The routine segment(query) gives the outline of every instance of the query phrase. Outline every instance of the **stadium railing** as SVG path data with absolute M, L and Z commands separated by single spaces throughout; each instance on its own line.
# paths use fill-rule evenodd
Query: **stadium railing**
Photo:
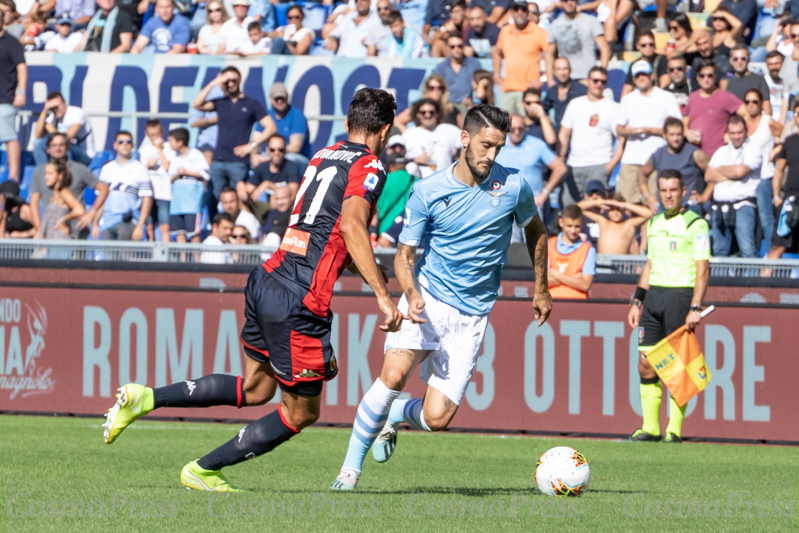
M 755 258 L 714 258 L 710 258 L 710 277 L 764 277 L 790 279 L 799 279 L 799 260 L 793 259 L 782 259 L 774 260 Z M 597 255 L 597 273 L 608 274 L 640 274 L 646 260 L 646 256 L 622 255 L 601 255 Z

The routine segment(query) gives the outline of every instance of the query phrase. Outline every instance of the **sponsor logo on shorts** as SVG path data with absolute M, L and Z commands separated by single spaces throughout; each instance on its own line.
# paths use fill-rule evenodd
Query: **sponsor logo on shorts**
M 299 255 L 305 256 L 307 253 L 308 244 L 310 239 L 310 233 L 292 228 L 288 228 L 283 239 L 280 249 L 286 251 L 298 254 Z
M 305 369 L 302 370 L 304 371 L 300 373 L 296 375 L 295 374 L 295 378 L 307 378 L 318 377 L 322 377 L 321 375 L 311 370 Z

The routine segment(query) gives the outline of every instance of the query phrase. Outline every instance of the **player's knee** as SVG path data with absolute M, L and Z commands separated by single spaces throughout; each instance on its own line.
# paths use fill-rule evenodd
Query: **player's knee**
M 244 386 L 244 390 L 247 406 L 259 406 L 268 403 L 274 396 L 277 388 L 275 382 L 270 383 L 266 380 L 253 380 L 245 379 Z
M 443 430 L 447 428 L 451 419 L 445 416 L 440 416 L 438 417 L 434 417 L 429 420 L 425 416 L 425 422 L 431 431 L 435 432 Z
M 315 423 L 318 419 L 320 415 L 320 411 L 318 407 L 306 406 L 307 407 L 290 409 L 287 413 L 284 412 L 289 422 L 295 429 L 300 430 Z
M 407 377 L 401 370 L 393 368 L 387 368 L 381 374 L 381 379 L 386 387 L 392 390 L 403 390 Z

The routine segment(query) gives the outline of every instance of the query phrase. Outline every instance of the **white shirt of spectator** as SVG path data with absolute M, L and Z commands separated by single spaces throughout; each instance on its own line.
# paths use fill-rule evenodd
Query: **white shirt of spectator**
M 103 182 L 109 186 L 109 195 L 106 205 L 112 205 L 114 200 L 111 196 L 119 194 L 135 197 L 140 201 L 143 197 L 153 197 L 151 185 L 146 167 L 134 158 L 121 166 L 116 159 L 107 163 L 102 167 L 99 178 Z M 103 214 L 103 219 L 108 212 L 113 217 L 119 213 L 110 213 L 107 208 Z M 100 227 L 107 226 L 101 218 Z
M 461 134 L 461 129 L 451 124 L 441 124 L 433 131 L 420 127 L 407 128 L 402 136 L 406 149 L 406 160 L 411 161 L 425 153 L 431 156 L 429 165 L 420 165 L 421 177 L 425 178 L 437 171 L 443 170 L 453 163 L 455 152 L 462 149 Z
M 230 30 L 230 27 L 223 24 L 222 26 L 216 34 L 213 33 L 213 29 L 210 24 L 205 24 L 200 30 L 198 37 L 203 39 L 204 46 L 208 48 L 212 52 L 217 52 L 219 45 L 223 43 L 227 46 L 227 42 Z
M 734 202 L 734 208 L 738 209 L 744 206 L 754 206 L 755 204 L 746 200 L 756 197 L 756 191 L 760 181 L 760 177 L 762 161 L 762 154 L 760 149 L 748 138 L 740 149 L 736 149 L 731 142 L 719 148 L 709 162 L 709 166 L 715 168 L 742 164 L 751 169 L 750 173 L 741 180 L 729 180 L 714 184 L 713 199 L 717 202 Z
M 301 27 L 298 31 L 295 24 L 289 24 L 282 28 L 283 30 L 283 36 L 284 41 L 289 42 L 296 43 L 304 39 L 305 36 L 310 34 L 313 40 L 315 36 L 315 32 L 309 28 L 305 27 Z
M 769 127 L 769 123 L 772 117 L 764 114 L 761 118 L 759 125 L 755 132 L 749 137 L 748 141 L 760 150 L 762 161 L 761 171 L 760 175 L 761 179 L 768 179 L 773 177 L 775 172 L 775 163 L 769 160 L 770 154 L 774 147 L 774 138 Z
M 170 165 L 168 171 L 170 177 L 177 175 L 178 169 L 182 168 L 187 171 L 199 173 L 204 181 L 209 181 L 210 177 L 209 170 L 209 166 L 205 157 L 201 151 L 195 148 L 191 148 L 185 156 L 175 153 L 173 157 L 169 159 Z
M 157 149 L 150 143 L 143 143 L 139 151 L 139 160 L 144 166 L 148 168 L 148 173 L 152 186 L 154 198 L 157 200 L 165 200 L 170 201 L 172 198 L 172 191 L 171 180 L 166 168 L 163 167 Z M 165 141 L 162 148 L 167 161 L 170 162 L 175 158 L 175 153 Z M 152 168 L 148 167 L 148 164 L 152 159 L 156 159 L 156 165 Z
M 780 117 L 781 115 L 782 106 L 787 104 L 787 100 L 792 92 L 799 90 L 799 84 L 794 84 L 786 83 L 782 78 L 779 82 L 775 82 L 767 72 L 764 76 L 769 90 L 769 99 L 772 106 L 772 112 L 774 117 Z
M 339 43 L 337 55 L 343 57 L 347 57 L 358 58 L 367 56 L 367 48 L 364 42 L 377 27 L 382 25 L 382 22 L 376 14 L 372 13 L 357 26 L 353 20 L 358 17 L 358 13 L 354 11 L 340 16 L 335 21 L 336 27 L 330 34 L 331 37 L 335 37 L 339 39 Z
M 241 25 L 238 24 L 235 18 L 230 19 L 223 24 L 223 29 L 219 32 L 226 31 L 226 52 L 235 51 L 243 40 L 249 40 L 247 28 L 250 23 L 254 21 L 254 17 L 247 16 L 243 21 Z
M 254 44 L 248 34 L 247 39 L 240 41 L 238 46 L 237 51 L 247 54 L 262 53 L 271 53 L 272 47 L 272 39 L 268 37 L 264 37 L 256 44 Z
M 613 153 L 613 139 L 616 133 L 616 128 L 621 117 L 621 107 L 614 101 L 607 97 L 591 102 L 586 95 L 571 101 L 566 108 L 561 125 L 571 129 L 570 152 L 567 163 L 573 167 L 584 167 L 610 163 Z
M 44 51 L 50 51 L 62 53 L 69 53 L 74 52 L 78 46 L 82 41 L 82 33 L 72 33 L 65 38 L 57 33 L 47 40 L 44 46 Z
M 384 56 L 387 48 L 385 38 L 390 37 L 393 35 L 389 26 L 381 24 L 378 26 L 373 28 L 369 35 L 366 37 L 365 44 L 377 47 L 378 56 Z
M 87 114 L 79 107 L 68 105 L 64 117 L 58 121 L 57 127 L 57 131 L 65 133 L 75 124 L 80 124 L 81 126 L 75 138 L 79 141 L 77 145 L 86 151 L 88 157 L 93 157 L 95 152 L 92 126 Z M 55 124 L 56 120 L 55 114 L 50 113 L 46 119 L 46 123 L 51 124 Z
M 229 253 L 221 252 L 217 252 L 203 251 L 200 258 L 201 263 L 216 264 L 233 264 L 233 259 Z M 211 235 L 202 242 L 203 245 L 220 246 L 224 246 L 225 243 L 218 238 L 212 235 Z
M 636 128 L 662 128 L 666 119 L 670 117 L 681 119 L 682 115 L 678 104 L 673 94 L 655 86 L 646 96 L 636 89 L 621 99 L 621 117 L 618 124 Z M 644 165 L 655 151 L 667 143 L 661 135 L 630 135 L 627 139 L 624 153 L 621 160 L 621 164 L 638 165 Z
M 249 232 L 252 237 L 256 240 L 260 238 L 261 228 L 261 224 L 257 218 L 252 213 L 244 211 L 240 211 L 235 221 L 235 225 L 240 225 L 245 227 Z
M 16 7 L 16 11 L 22 19 L 29 13 L 33 6 L 36 0 L 20 0 L 15 2 Z

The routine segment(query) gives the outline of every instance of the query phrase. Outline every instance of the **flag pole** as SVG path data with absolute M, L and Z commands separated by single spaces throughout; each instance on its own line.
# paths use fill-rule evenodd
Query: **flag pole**
M 700 317 L 703 318 L 710 314 L 711 313 L 715 310 L 715 306 L 713 305 L 710 306 L 701 312 Z

